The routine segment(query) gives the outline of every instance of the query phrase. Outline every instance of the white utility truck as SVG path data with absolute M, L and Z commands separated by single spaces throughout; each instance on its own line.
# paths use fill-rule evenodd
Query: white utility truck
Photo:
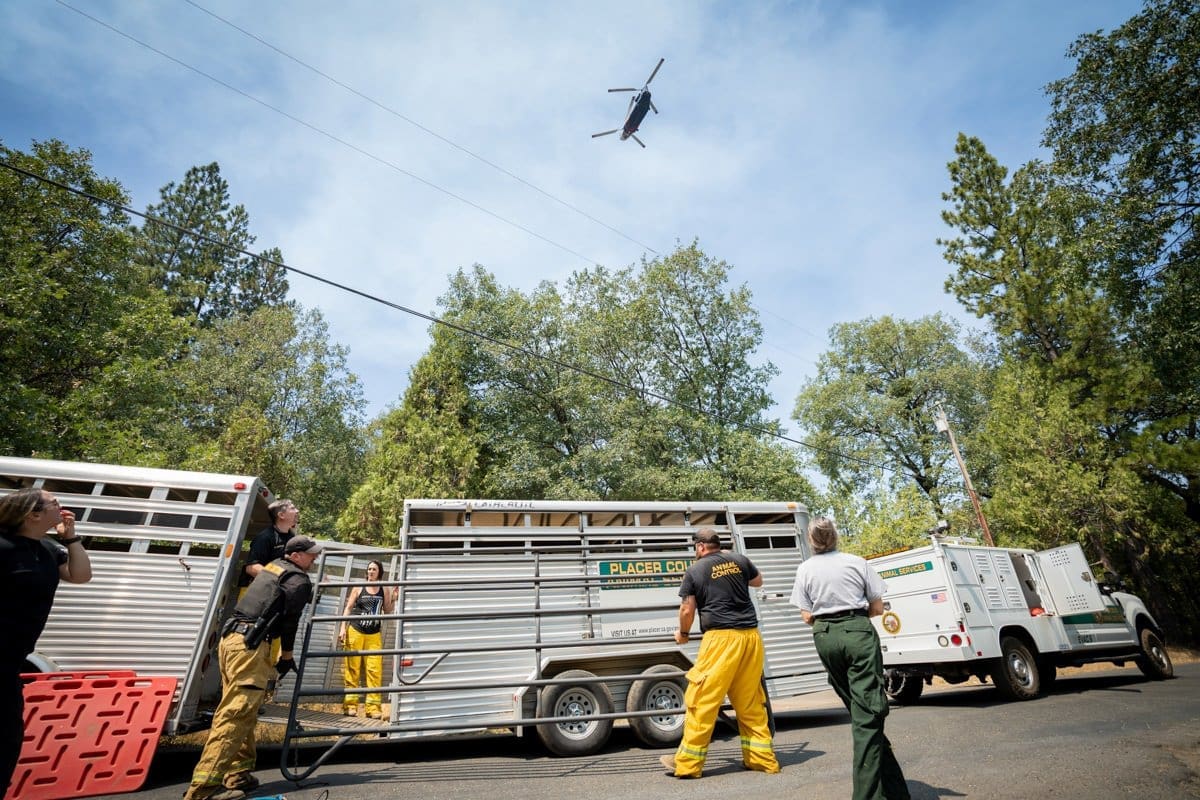
M 708 526 L 721 534 L 723 547 L 747 555 L 762 573 L 765 584 L 753 594 L 765 647 L 764 681 L 769 697 L 785 697 L 828 688 L 808 627 L 788 601 L 797 567 L 807 554 L 808 511 L 801 504 L 778 502 L 694 502 L 411 499 L 406 501 L 397 551 L 355 554 L 355 562 L 378 557 L 385 565 L 385 585 L 400 589 L 394 615 L 383 615 L 385 634 L 385 674 L 392 678 L 382 691 L 391 713 L 374 730 L 393 739 L 504 730 L 521 735 L 535 731 L 549 751 L 562 755 L 590 754 L 603 747 L 616 720 L 626 720 L 638 738 L 652 747 L 674 746 L 682 734 L 685 673 L 695 659 L 700 636 L 683 646 L 675 644 L 681 576 L 694 559 L 693 534 Z M 304 630 L 300 670 L 319 669 L 320 658 L 341 661 L 333 641 L 342 616 L 315 614 Z M 285 751 L 293 738 L 363 734 L 362 721 L 329 715 L 323 720 L 293 708 Z M 346 691 L 338 681 L 322 690 L 309 690 L 307 676 L 297 702 Z M 323 574 L 319 579 L 326 593 L 349 589 L 353 583 Z
M 883 652 L 889 698 L 899 702 L 914 703 L 935 675 L 951 683 L 990 678 L 1001 695 L 1017 701 L 1034 698 L 1054 681 L 1057 668 L 1096 662 L 1135 662 L 1146 676 L 1157 680 L 1173 676 L 1173 667 L 1164 646 L 1161 630 L 1139 597 L 1098 585 L 1078 543 L 1038 552 L 1029 549 L 990 547 L 934 535 L 930 545 L 872 557 L 868 562 L 887 583 L 884 615 L 875 618 Z

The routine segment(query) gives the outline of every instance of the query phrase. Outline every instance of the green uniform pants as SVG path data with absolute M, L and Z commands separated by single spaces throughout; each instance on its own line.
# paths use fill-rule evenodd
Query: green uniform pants
M 762 684 L 764 653 L 762 640 L 757 628 L 745 629 L 720 629 L 706 631 L 694 666 L 687 672 L 688 686 L 685 693 L 686 715 L 681 742 L 675 756 L 676 777 L 699 777 L 702 773 L 717 716 L 727 694 L 737 715 L 744 768 L 775 774 L 780 768 L 773 749 L 765 705 L 766 699 Z
M 853 746 L 853 800 L 909 800 L 910 796 L 903 774 L 884 731 L 884 720 L 888 712 L 888 705 L 883 686 L 883 667 L 879 639 L 869 617 L 848 614 L 827 619 L 818 619 L 813 621 L 813 636 L 820 660 L 827 670 L 829 682 L 844 703 L 851 716 Z
M 351 654 L 344 658 L 344 683 L 346 688 L 357 688 L 364 685 L 368 690 L 382 686 L 383 668 L 383 656 Z M 358 651 L 365 650 L 380 650 L 383 645 L 382 632 L 367 634 L 360 632 L 351 625 L 347 625 L 346 649 Z M 381 714 L 382 695 L 378 691 L 366 694 L 366 714 Z M 347 694 L 343 700 L 344 708 L 348 710 L 355 708 L 359 700 L 359 694 Z
M 265 698 L 266 687 L 275 670 L 271 661 L 271 642 L 264 640 L 256 650 L 246 650 L 243 636 L 236 633 L 224 636 L 219 643 L 219 659 L 222 681 L 222 698 L 214 714 L 209 735 L 183 800 L 200 800 L 212 794 L 231 778 L 253 771 L 255 765 L 255 730 L 259 708 Z

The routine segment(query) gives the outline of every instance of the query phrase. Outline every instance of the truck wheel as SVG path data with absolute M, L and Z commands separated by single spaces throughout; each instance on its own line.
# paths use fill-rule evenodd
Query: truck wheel
M 613 701 L 609 689 L 590 672 L 582 670 L 568 670 L 553 676 L 560 679 L 576 679 L 575 683 L 546 686 L 540 694 L 537 717 L 584 717 L 613 713 Z M 563 722 L 538 724 L 537 729 L 539 737 L 548 750 L 556 755 L 573 756 L 588 755 L 599 751 L 608 740 L 613 724 L 613 719 L 582 719 Z
M 884 691 L 891 702 L 898 704 L 911 705 L 917 702 L 923 691 L 924 681 L 922 677 L 903 673 L 896 670 L 885 670 L 884 677 Z
M 687 680 L 678 674 L 661 678 L 660 673 L 668 672 L 679 673 L 679 667 L 667 664 L 660 664 L 649 667 L 641 673 L 644 677 L 633 682 L 627 696 L 626 711 L 671 711 L 683 709 Z M 684 720 L 684 714 L 664 714 L 660 716 L 629 717 L 629 724 L 637 738 L 649 747 L 675 747 L 681 739 Z
M 992 673 L 992 680 L 1001 695 L 1010 700 L 1026 700 L 1035 698 L 1040 693 L 1040 679 L 1036 660 L 1022 641 L 1012 636 L 1006 636 L 1001 639 L 1001 656 Z
M 1152 680 L 1161 680 L 1173 677 L 1173 664 L 1160 637 L 1149 628 L 1144 628 L 1140 633 L 1140 644 L 1142 655 L 1137 658 L 1135 662 L 1142 673 Z

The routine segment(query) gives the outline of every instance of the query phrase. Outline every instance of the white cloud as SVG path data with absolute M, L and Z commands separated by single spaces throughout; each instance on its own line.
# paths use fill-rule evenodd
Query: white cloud
M 1071 70 L 1062 53 L 1075 35 L 1118 24 L 1140 8 L 1134 0 L 951 2 L 661 3 L 338 2 L 238 3 L 227 0 L 196 1 L 355 89 L 617 229 L 617 234 L 305 69 L 185 3 L 77 2 L 80 9 L 347 143 L 342 145 L 52 3 L 20 0 L 0 6 L 0 105 L 18 111 L 0 116 L 0 137 L 11 147 L 54 136 L 93 152 L 98 169 L 127 185 L 140 209 L 191 166 L 217 160 L 264 247 L 279 245 L 290 263 L 423 312 L 433 311 L 450 272 L 479 262 L 505 284 L 527 289 L 598 261 L 614 268 L 634 263 L 645 251 L 630 238 L 664 253 L 696 236 L 709 254 L 733 265 L 732 280 L 752 287 L 767 332 L 763 352 L 784 371 L 771 387 L 785 419 L 833 324 L 887 313 L 910 318 L 942 310 L 963 317 L 941 288 L 949 269 L 933 240 L 947 233 L 939 217 L 955 135 L 961 130 L 981 137 L 1001 160 L 1013 165 L 1035 157 L 1047 107 L 1040 87 Z M 364 383 L 373 412 L 398 399 L 410 366 L 427 347 L 427 322 L 295 276 L 292 290 L 303 305 L 320 308 Z M 611 86 L 640 86 L 660 56 L 667 59 L 651 86 L 660 115 L 650 114 L 640 133 L 648 148 L 590 134 L 621 124 L 629 95 L 607 93 Z M 448 195 L 448 191 L 544 238 L 538 238 Z

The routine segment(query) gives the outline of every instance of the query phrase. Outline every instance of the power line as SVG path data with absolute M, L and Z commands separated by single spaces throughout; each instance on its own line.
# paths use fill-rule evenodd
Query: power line
M 512 220 L 506 218 L 497 213 L 358 146 L 271 104 L 157 48 L 71 5 L 63 0 L 55 0 L 58 4 L 131 41 L 233 92 L 368 158 L 390 168 L 487 215 L 593 265 L 599 262 Z
M 478 204 L 317 126 L 293 115 L 149 44 L 61 0 L 55 0 L 58 4 L 136 44 L 304 127 L 467 205 L 540 240 L 591 264 L 599 262 L 512 220 L 506 218 Z M 657 250 L 639 241 L 482 157 L 312 66 L 261 38 L 190 0 L 184 0 L 189 4 L 340 87 L 511 177 L 654 254 L 662 256 Z M 756 310 L 770 315 L 798 329 L 803 333 L 814 338 L 819 337 L 786 317 L 756 306 Z M 763 343 L 805 365 L 810 361 L 787 349 L 771 343 Z
M 592 264 L 599 264 L 598 260 L 591 258 L 518 223 L 454 193 L 377 155 L 293 115 L 216 77 L 149 44 L 69 4 L 64 0 L 55 0 L 58 4 L 146 49 L 231 91 L 302 126 L 377 162 L 465 204 L 519 230 Z M 513 173 L 491 162 L 414 120 L 402 114 L 358 90 L 323 72 L 279 48 L 250 31 L 246 30 L 191 0 L 184 0 L 192 6 L 269 48 L 288 59 L 371 104 L 403 120 L 447 144 L 482 162 L 526 186 L 563 205 L 640 247 L 646 248 L 648 252 L 661 256 L 660 252 L 607 223 L 572 205 Z M 807 336 L 818 338 L 815 334 L 780 314 L 755 306 L 758 311 L 768 314 L 794 327 Z M 767 347 L 777 350 L 800 363 L 810 362 L 780 345 L 767 343 Z
M 595 217 L 571 203 L 558 197 L 471 150 L 442 135 L 398 111 L 319 69 L 252 32 L 243 28 L 192 0 L 183 0 L 193 7 L 324 79 L 376 107 L 492 168 L 589 220 L 656 255 L 662 255 L 656 249 L 633 238 L 617 228 Z
M 131 215 L 238 254 L 257 260 L 337 289 L 515 352 L 594 379 L 635 396 L 641 395 L 724 424 L 728 420 L 711 412 L 689 405 L 652 391 L 642 389 L 600 373 L 489 335 L 480 331 L 405 306 L 353 287 L 238 247 L 216 238 L 151 215 L 1 160 L 0 166 L 15 173 Z M 763 435 L 860 464 L 889 472 L 899 472 L 894 468 L 793 438 L 766 427 L 736 423 L 735 427 L 748 432 Z

